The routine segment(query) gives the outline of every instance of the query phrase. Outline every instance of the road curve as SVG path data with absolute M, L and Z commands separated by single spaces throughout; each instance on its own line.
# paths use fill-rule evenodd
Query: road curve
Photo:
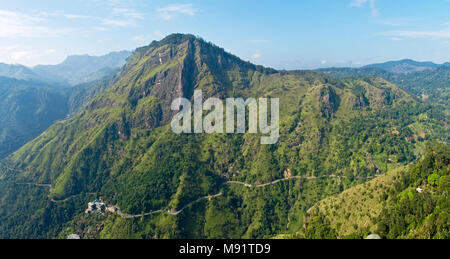
M 29 183 L 17 183 L 15 184 L 22 185 L 27 185 L 34 186 L 50 188 L 49 189 L 50 194 L 49 192 L 48 198 L 49 198 L 51 202 L 56 203 L 63 203 L 69 201 L 69 200 L 78 196 L 85 195 L 97 195 L 97 193 L 83 193 L 70 196 L 62 200 L 56 200 L 53 198 L 51 198 L 51 194 L 53 193 L 53 186 L 50 184 Z
M 110 207 L 115 207 L 117 215 L 125 219 L 141 218 L 152 215 L 167 213 L 165 214 L 176 216 L 183 212 L 186 209 L 194 204 L 206 199 L 211 200 L 211 199 L 219 197 L 223 195 L 221 191 L 220 193 L 213 195 L 208 195 L 200 198 L 186 205 L 180 209 L 175 211 L 171 210 L 165 210 L 163 209 L 142 214 L 127 214 L 122 212 L 118 206 L 107 206 Z M 315 179 L 336 178 L 348 178 L 344 176 L 329 175 L 327 176 L 294 176 L 276 180 L 267 183 L 261 184 L 251 184 L 243 182 L 237 181 L 228 181 L 222 184 L 222 186 L 235 184 L 237 185 L 241 185 L 248 188 L 262 188 L 282 182 L 297 179 L 302 179 L 311 180 Z M 97 195 L 97 193 L 84 193 L 70 196 L 62 200 L 55 200 L 50 197 L 52 192 L 53 192 L 53 188 L 51 184 L 25 183 L 15 183 L 17 184 L 28 185 L 32 185 L 41 187 L 45 187 L 49 188 L 50 192 L 48 196 L 51 202 L 56 203 L 61 203 L 66 202 L 71 199 L 77 196 L 84 195 Z M 357 179 L 364 179 L 366 180 L 375 178 L 375 176 L 369 176 L 367 177 L 357 177 Z
M 169 211 L 171 210 L 166 211 L 162 209 L 143 214 L 126 214 L 122 213 L 119 207 L 115 206 L 117 210 L 117 214 L 123 218 L 127 219 L 134 218 L 140 218 L 151 215 L 158 214 L 167 213 L 167 214 L 176 216 L 183 212 L 186 209 L 194 204 L 203 200 L 207 199 L 211 200 L 211 199 L 219 197 L 223 195 L 221 191 L 220 193 L 214 195 L 210 195 L 202 197 L 186 205 L 180 209 L 176 211 Z M 327 176 L 322 176 L 318 177 L 314 176 L 294 176 L 276 180 L 268 183 L 255 185 L 243 182 L 237 181 L 228 181 L 222 184 L 222 186 L 235 184 L 244 186 L 248 188 L 261 188 L 272 185 L 282 182 L 291 180 L 296 179 L 305 179 L 310 180 L 314 179 L 335 178 L 347 178 L 343 176 L 329 175 Z M 366 177 L 363 179 L 370 179 L 375 177 Z M 358 179 L 362 179 L 364 178 L 360 178 Z

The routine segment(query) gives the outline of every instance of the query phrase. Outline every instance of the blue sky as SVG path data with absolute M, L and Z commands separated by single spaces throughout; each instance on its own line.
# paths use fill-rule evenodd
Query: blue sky
M 31 66 L 38 64 L 55 64 L 63 61 L 66 56 L 74 54 L 102 55 L 111 51 L 132 50 L 175 32 L 196 34 L 222 47 L 245 60 L 275 68 L 294 69 L 336 66 L 358 66 L 371 63 L 410 58 L 422 61 L 433 61 L 439 63 L 450 61 L 450 0 L 291 0 L 281 1 L 245 0 L 191 0 L 187 1 L 151 0 L 72 0 L 68 1 L 54 0 L 15 0 L 2 2 L 0 6 L 0 62 L 25 64 Z

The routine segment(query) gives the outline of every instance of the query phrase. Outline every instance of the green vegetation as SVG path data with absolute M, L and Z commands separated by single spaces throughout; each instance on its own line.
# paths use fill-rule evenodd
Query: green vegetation
M 430 104 L 422 103 L 392 83 L 380 78 L 342 80 L 312 71 L 277 71 L 245 62 L 217 47 L 191 35 L 176 34 L 137 50 L 109 86 L 101 83 L 72 100 L 76 103 L 86 103 L 78 114 L 55 124 L 7 158 L 0 169 L 0 206 L 5 212 L 0 214 L 1 237 L 21 237 L 54 238 L 74 232 L 86 238 L 260 238 L 302 233 L 306 212 L 318 202 L 393 169 L 404 166 L 418 159 L 427 141 L 448 138 L 444 111 Z M 280 97 L 281 139 L 277 145 L 260 145 L 260 136 L 251 134 L 175 135 L 169 125 L 174 112 L 170 108 L 171 101 L 181 96 L 191 99 L 195 89 L 202 89 L 205 97 Z M 91 217 L 83 214 L 87 202 L 85 193 L 94 193 L 101 195 L 106 203 L 119 206 L 123 213 L 141 214 L 162 209 L 176 211 L 202 197 L 223 193 L 211 200 L 205 199 L 189 206 L 179 215 L 155 214 L 140 218 L 126 219 L 116 214 Z M 50 198 L 63 199 L 77 195 L 75 199 L 66 204 L 52 203 L 46 196 L 48 189 L 31 186 L 16 189 L 16 183 L 45 183 L 53 186 Z M 287 176 L 305 176 L 260 188 L 250 188 L 240 185 L 223 185 L 230 180 L 256 184 L 264 184 Z M 320 231 L 325 236 L 335 236 L 334 229 Z M 33 197 L 33 205 L 25 204 L 33 193 L 38 191 Z M 13 173 L 9 168 L 24 170 Z M 431 176 L 434 185 L 438 178 Z
M 0 64 L 0 159 L 4 158 L 40 134 L 56 121 L 71 116 L 80 111 L 89 100 L 113 84 L 115 78 L 111 77 L 125 61 L 131 52 L 123 51 L 99 57 L 83 56 L 74 56 L 70 57 L 60 65 L 38 66 L 32 69 L 18 65 L 10 65 Z M 75 83 L 84 83 L 72 87 Z
M 7 78 L 0 78 L 0 159 L 5 157 L 41 133 L 46 129 L 55 121 L 64 117 L 67 113 L 68 109 L 65 96 L 61 94 L 45 88 L 46 85 L 41 83 L 24 81 Z
M 346 78 L 367 77 L 371 78 L 376 77 L 381 77 L 388 81 L 396 84 L 419 99 L 426 102 L 439 103 L 444 106 L 445 106 L 448 111 L 448 106 L 450 94 L 450 66 L 444 65 L 441 66 L 428 64 L 422 65 L 418 64 L 414 65 L 409 65 L 408 61 L 400 61 L 384 67 L 383 64 L 372 66 L 367 66 L 359 69 L 351 68 L 340 68 L 320 69 L 320 71 L 337 78 Z
M 435 143 L 427 148 L 424 156 L 418 164 L 395 170 L 384 176 L 359 186 L 349 189 L 338 196 L 326 199 L 322 201 L 309 210 L 307 214 L 304 232 L 299 232 L 298 236 L 309 238 L 363 238 L 372 233 L 376 233 L 385 238 L 393 239 L 397 238 L 446 239 L 450 238 L 449 227 L 450 205 L 447 193 L 450 191 L 449 177 L 450 169 L 450 148 L 446 145 Z

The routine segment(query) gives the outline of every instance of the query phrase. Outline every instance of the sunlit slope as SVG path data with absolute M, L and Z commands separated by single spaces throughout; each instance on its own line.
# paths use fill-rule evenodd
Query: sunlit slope
M 304 237 L 311 238 L 363 238 L 374 232 L 385 238 L 449 238 L 449 221 L 450 209 L 448 195 L 450 188 L 449 182 L 450 164 L 450 148 L 446 145 L 435 143 L 427 149 L 423 159 L 416 165 L 397 169 L 369 182 L 350 189 L 335 197 L 326 198 L 307 211 Z

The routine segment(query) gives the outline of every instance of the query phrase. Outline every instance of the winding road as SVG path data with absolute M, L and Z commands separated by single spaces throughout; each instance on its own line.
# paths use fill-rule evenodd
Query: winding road
M 210 200 L 221 196 L 224 194 L 221 192 L 214 195 L 208 195 L 200 198 L 188 204 L 176 211 L 172 210 L 165 210 L 163 209 L 142 214 L 127 214 L 122 212 L 118 206 L 113 206 L 109 205 L 106 207 L 112 207 L 116 209 L 115 213 L 121 217 L 125 219 L 141 218 L 152 215 L 167 213 L 165 214 L 176 216 L 183 212 L 183 211 L 196 203 L 206 199 Z M 282 182 L 298 179 L 302 179 L 311 180 L 315 179 L 336 178 L 340 179 L 343 178 L 348 178 L 344 176 L 330 175 L 327 176 L 293 176 L 280 179 L 270 182 L 262 184 L 251 184 L 243 182 L 237 181 L 228 181 L 222 184 L 222 186 L 229 185 L 241 185 L 248 188 L 262 188 Z M 97 195 L 97 193 L 84 193 L 70 196 L 62 200 L 56 200 L 50 197 L 53 191 L 53 188 L 51 184 L 27 183 L 15 183 L 22 185 L 32 185 L 40 187 L 44 187 L 49 188 L 50 193 L 48 197 L 52 203 L 63 203 L 75 197 L 82 195 Z M 367 177 L 356 177 L 356 179 L 363 179 L 367 180 L 375 178 L 377 176 L 369 176 Z
M 56 203 L 63 203 L 69 201 L 69 200 L 78 196 L 85 195 L 97 195 L 97 193 L 83 193 L 70 196 L 62 200 L 56 200 L 50 197 L 53 192 L 53 186 L 50 184 L 29 183 L 17 183 L 15 184 L 22 185 L 26 185 L 33 186 L 44 187 L 49 188 L 49 195 L 47 196 L 50 200 L 51 202 Z
M 122 213 L 119 207 L 114 206 L 117 210 L 117 214 L 123 218 L 127 219 L 136 218 L 141 218 L 147 216 L 158 214 L 166 213 L 170 215 L 174 215 L 174 216 L 178 215 L 188 208 L 194 204 L 206 199 L 211 200 L 211 199 L 219 197 L 223 195 L 221 191 L 220 193 L 214 195 L 210 195 L 202 197 L 186 205 L 180 209 L 176 211 L 164 210 L 163 209 L 143 214 L 128 214 Z M 327 176 L 318 176 L 320 177 L 312 176 L 294 176 L 276 180 L 268 183 L 255 185 L 243 182 L 237 181 L 228 181 L 222 184 L 222 186 L 227 185 L 237 184 L 238 185 L 242 185 L 248 188 L 261 188 L 276 184 L 278 183 L 295 179 L 305 179 L 310 180 L 314 179 L 337 178 L 347 178 L 344 176 L 329 175 Z M 366 180 L 375 178 L 375 176 L 370 176 L 368 177 L 358 177 L 358 179 L 366 179 Z
M 16 172 L 25 172 L 22 170 L 20 170 L 8 167 L 7 165 L 1 162 L 0 161 L 0 165 L 3 165 L 6 170 Z
M 196 203 L 206 199 L 211 200 L 211 199 L 219 197 L 223 195 L 223 193 L 221 192 L 215 195 L 210 195 L 202 197 L 186 205 L 182 208 L 179 210 L 175 211 L 167 210 L 168 211 L 162 210 L 158 210 L 143 214 L 137 214 L 135 215 L 122 213 L 118 207 L 116 205 L 115 207 L 117 210 L 117 214 L 123 218 L 127 219 L 134 218 L 140 218 L 151 215 L 158 214 L 166 213 L 170 215 L 176 216 L 183 212 L 186 209 Z

